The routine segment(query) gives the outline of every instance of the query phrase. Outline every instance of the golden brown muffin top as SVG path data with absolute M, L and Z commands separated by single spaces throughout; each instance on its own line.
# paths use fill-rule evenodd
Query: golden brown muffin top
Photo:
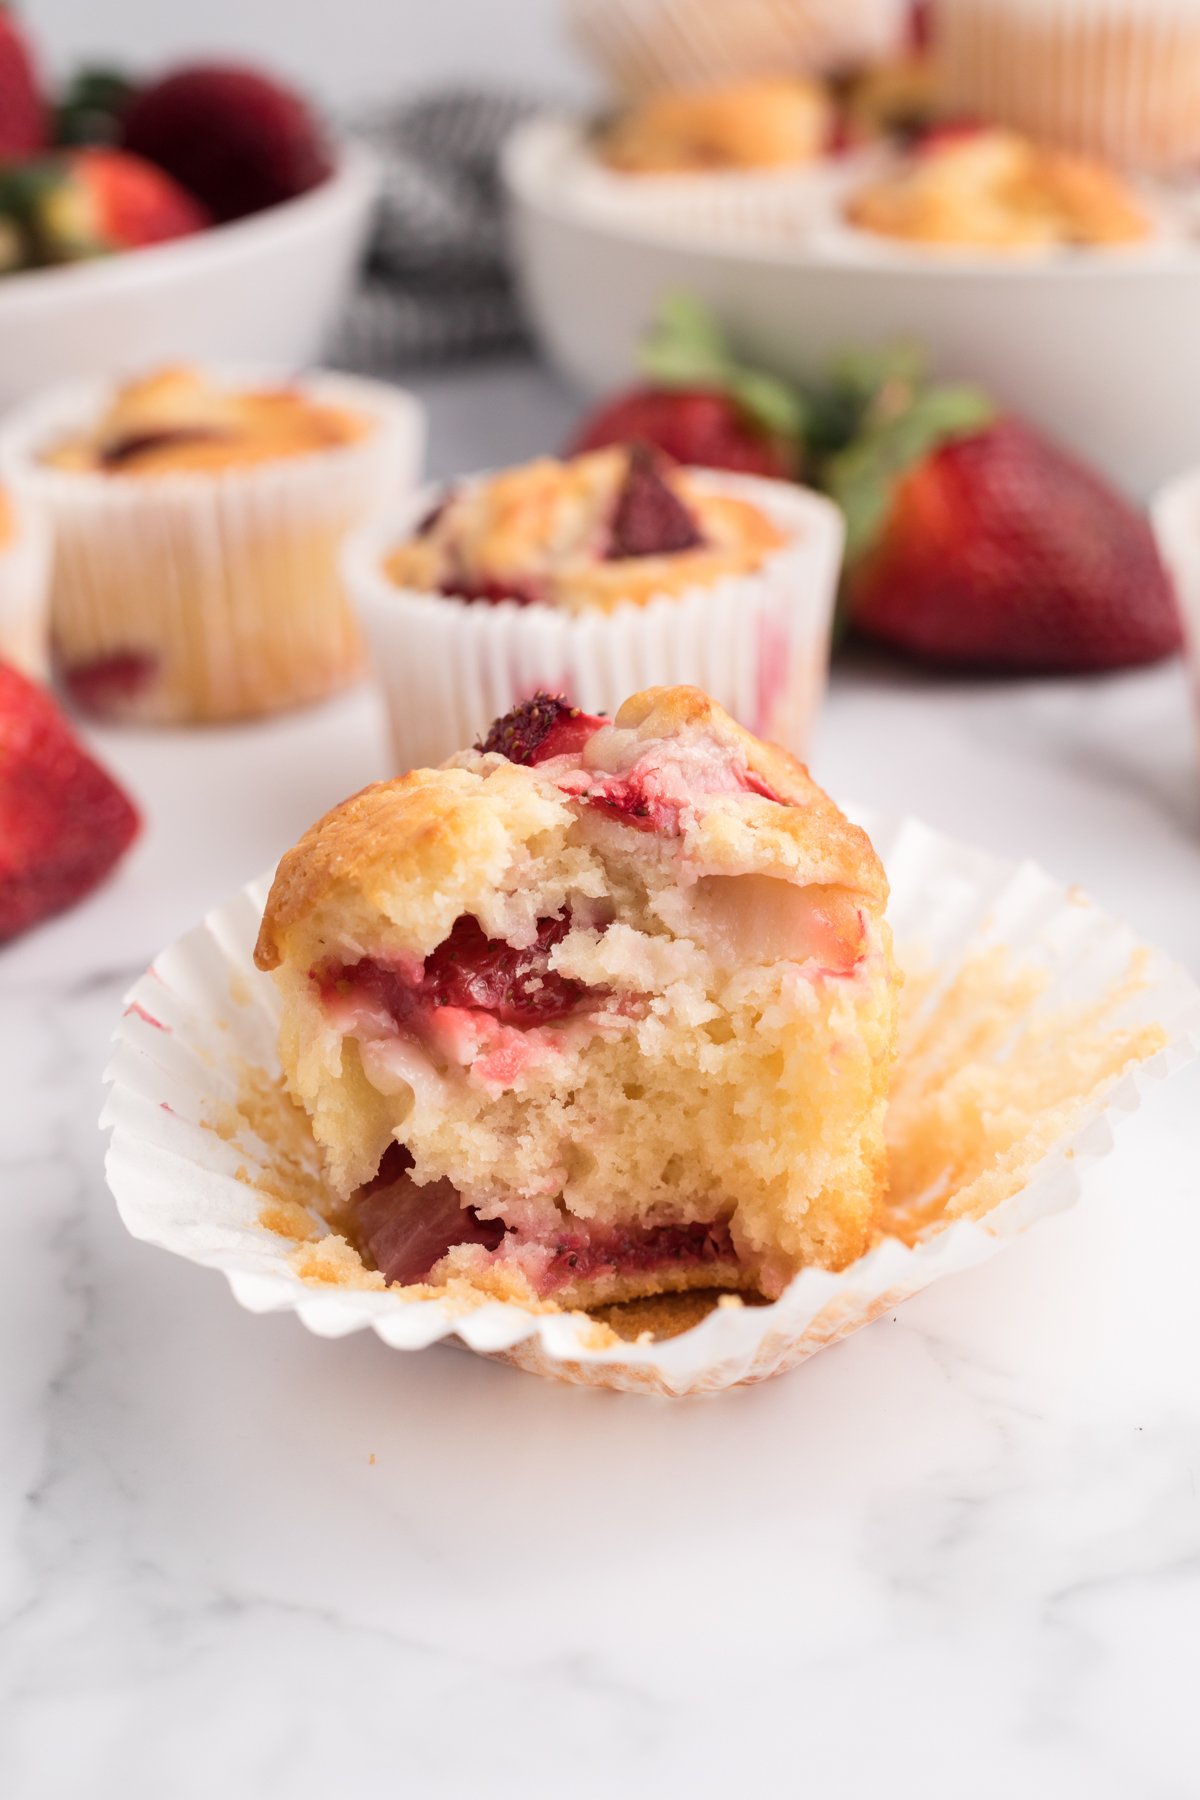
M 832 126 L 832 106 L 820 83 L 799 77 L 779 77 L 656 94 L 633 106 L 600 132 L 599 155 L 613 169 L 633 175 L 783 168 L 811 163 L 822 155 L 829 144 Z
M 369 420 L 353 412 L 320 402 L 296 387 L 232 388 L 192 368 L 181 366 L 164 369 L 122 386 L 93 425 L 62 440 L 42 455 L 43 463 L 57 469 L 139 477 L 181 473 L 217 473 L 341 447 L 361 439 L 370 429 Z
M 644 604 L 654 597 L 712 585 L 726 577 L 751 573 L 785 542 L 784 535 L 759 507 L 744 499 L 712 491 L 689 472 L 642 448 L 611 447 L 563 461 L 545 458 L 454 489 L 411 538 L 391 552 L 384 567 L 396 585 L 473 600 L 549 604 L 568 611 L 611 610 L 624 603 Z
M 698 688 L 651 688 L 627 700 L 611 722 L 591 720 L 595 735 L 569 753 L 532 766 L 477 749 L 436 770 L 420 770 L 364 789 L 321 818 L 281 860 L 268 900 L 254 957 L 260 969 L 272 970 L 340 915 L 378 914 L 405 928 L 416 954 L 425 955 L 449 930 L 469 891 L 508 872 L 512 842 L 532 841 L 572 804 L 586 811 L 597 793 L 611 792 L 614 765 L 626 784 L 650 769 L 678 796 L 669 830 L 696 870 L 714 874 L 758 874 L 851 895 L 872 914 L 881 915 L 888 899 L 885 874 L 866 833 L 851 823 L 793 756 L 749 733 Z M 631 842 L 642 842 L 642 830 L 627 825 Z
M 846 215 L 856 226 L 882 235 L 921 243 L 1018 250 L 1077 245 L 1120 245 L 1145 240 L 1152 227 L 1128 184 L 1117 171 L 1098 161 L 1046 147 L 1013 132 L 987 129 L 945 133 L 917 148 L 895 172 L 862 188 L 849 202 Z

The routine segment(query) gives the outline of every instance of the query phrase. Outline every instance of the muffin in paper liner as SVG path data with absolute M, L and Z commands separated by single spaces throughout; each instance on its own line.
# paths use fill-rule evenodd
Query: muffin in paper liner
M 1165 173 L 1186 169 L 1200 160 L 1200 4 L 1195 0 L 937 0 L 934 43 L 942 99 L 951 112 L 1010 125 L 1065 146 L 1134 167 Z
M 834 73 L 896 53 L 907 40 L 908 0 L 573 0 L 570 16 L 573 31 L 586 52 L 623 94 L 634 95 L 785 70 Z
M 1197 730 L 1200 735 L 1200 470 L 1199 466 L 1165 486 L 1155 497 L 1152 504 L 1152 519 L 1161 557 L 1171 577 L 1182 618 L 1196 711 Z
M 44 681 L 49 675 L 49 638 L 48 615 L 51 542 L 46 522 L 38 510 L 0 489 L 0 661 L 11 663 L 27 676 Z
M 891 1185 L 882 1234 L 866 1255 L 840 1272 L 808 1268 L 771 1305 L 692 1295 L 583 1315 L 503 1303 L 452 1290 L 431 1298 L 407 1298 L 383 1285 L 322 1220 L 323 1186 L 308 1122 L 283 1094 L 275 1045 L 279 1009 L 274 983 L 254 968 L 251 954 L 270 879 L 259 880 L 161 956 L 130 994 L 107 1073 L 108 1181 L 130 1233 L 226 1274 L 236 1299 L 251 1311 L 293 1311 L 316 1335 L 339 1336 L 368 1326 L 393 1348 L 418 1349 L 442 1340 L 559 1380 L 673 1396 L 710 1392 L 780 1374 L 949 1273 L 972 1267 L 1029 1226 L 1078 1202 L 1087 1164 L 1113 1148 L 1113 1126 L 1138 1105 L 1146 1084 L 1200 1052 L 1200 993 L 1187 975 L 1109 916 L 1029 863 L 1014 864 L 960 844 L 910 819 L 889 824 L 861 813 L 893 883 L 891 914 L 907 992 L 889 1126 Z
M 52 468 L 40 460 L 44 450 L 101 415 L 114 383 L 79 384 L 54 392 L 14 414 L 0 439 L 0 471 L 17 495 L 42 511 L 54 534 L 50 605 L 52 650 L 57 671 L 79 704 L 108 718 L 141 723 L 213 722 L 259 715 L 320 699 L 356 680 L 364 664 L 361 639 L 341 581 L 338 560 L 343 539 L 362 519 L 419 480 L 424 440 L 424 415 L 414 398 L 385 384 L 318 372 L 292 377 L 259 370 L 219 371 L 232 386 L 278 381 L 370 420 L 369 434 L 344 445 L 220 472 L 174 472 L 143 478 Z
M 540 689 L 563 694 L 587 712 L 613 713 L 627 695 L 653 685 L 699 685 L 750 730 L 804 756 L 824 692 L 845 527 L 838 509 L 819 495 L 786 483 L 693 469 L 689 475 L 699 488 L 748 501 L 761 509 L 788 538 L 755 572 L 639 603 L 569 614 L 549 604 L 472 603 L 396 585 L 383 568 L 387 553 L 411 533 L 443 491 L 429 488 L 393 517 L 367 525 L 348 542 L 342 564 L 386 700 L 397 771 L 437 764 L 486 732 L 491 722 Z
M 1100 261 L 1106 266 L 1183 265 L 1194 253 L 1196 222 L 1187 190 L 1144 173 L 1126 180 L 1147 225 L 1146 237 L 1122 243 L 990 246 L 892 237 L 856 225 L 848 215 L 854 196 L 902 169 L 909 153 L 887 142 L 869 143 L 796 169 L 632 176 L 607 168 L 596 153 L 587 124 L 575 119 L 541 117 L 514 133 L 506 152 L 507 178 L 516 192 L 532 181 L 542 196 L 577 224 L 662 246 L 791 257 L 808 266 L 918 270 L 974 265 L 1002 270 L 1054 263 L 1074 271 Z

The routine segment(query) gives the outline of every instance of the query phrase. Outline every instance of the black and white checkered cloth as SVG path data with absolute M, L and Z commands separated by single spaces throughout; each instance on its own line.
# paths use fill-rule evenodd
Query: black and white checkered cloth
M 498 174 L 499 149 L 514 126 L 540 108 L 531 100 L 470 90 L 451 90 L 382 110 L 354 123 L 354 134 L 375 150 L 383 165 L 383 186 L 369 261 L 334 344 L 333 361 L 344 367 L 381 374 L 410 363 L 444 360 L 519 345 L 525 340 L 507 265 Z

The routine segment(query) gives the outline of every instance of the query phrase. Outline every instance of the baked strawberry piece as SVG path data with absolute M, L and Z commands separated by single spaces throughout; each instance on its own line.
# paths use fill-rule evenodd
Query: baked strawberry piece
M 697 689 L 672 687 L 637 695 L 609 722 L 543 694 L 494 726 L 481 745 L 446 764 L 367 789 L 320 821 L 282 861 L 267 905 L 255 957 L 280 985 L 284 1076 L 322 1148 L 338 1218 L 367 1262 L 399 1285 L 465 1283 L 480 1293 L 579 1307 L 714 1286 L 775 1296 L 804 1264 L 842 1266 L 870 1242 L 883 1175 L 883 1110 L 893 1046 L 894 989 L 884 876 L 870 845 L 791 757 L 754 739 Z
M 139 817 L 131 801 L 79 743 L 47 693 L 6 664 L 0 663 L 0 942 L 8 939 L 84 897 L 107 875 L 138 833 Z
M 291 88 L 253 69 L 237 65 L 213 63 L 182 67 L 139 91 L 126 110 L 122 122 L 122 146 L 163 168 L 201 201 L 216 220 L 228 222 L 308 192 L 332 174 L 333 161 L 321 130 L 306 102 Z

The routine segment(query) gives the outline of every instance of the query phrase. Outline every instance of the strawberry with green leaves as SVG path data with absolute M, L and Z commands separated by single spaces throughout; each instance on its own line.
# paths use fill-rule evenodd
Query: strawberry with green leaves
M 0 166 L 0 231 L 6 230 L 20 266 L 33 267 L 72 262 L 177 239 L 206 228 L 212 222 L 204 207 L 161 170 L 123 151 L 95 146 Z
M 684 295 L 666 302 L 659 321 L 643 349 L 641 364 L 649 383 L 620 394 L 587 416 L 570 443 L 569 454 L 577 454 L 612 444 L 645 443 L 683 464 L 783 479 L 799 474 L 804 415 L 799 397 L 788 384 L 736 361 L 707 311 Z
M 1171 587 L 1145 516 L 1103 477 L 1029 425 L 1003 412 L 974 387 L 929 384 L 912 354 L 864 355 L 844 362 L 815 412 L 820 485 L 843 509 L 848 524 L 843 603 L 848 623 L 860 634 L 937 665 L 997 673 L 1067 673 L 1108 670 L 1155 662 L 1179 649 L 1180 623 Z

